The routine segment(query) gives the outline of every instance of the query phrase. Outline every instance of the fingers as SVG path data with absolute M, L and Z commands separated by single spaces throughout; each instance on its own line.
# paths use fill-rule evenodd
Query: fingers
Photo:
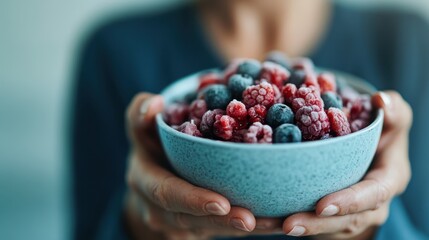
M 342 232 L 354 236 L 362 232 L 369 227 L 375 225 L 380 225 L 385 222 L 388 215 L 388 206 L 386 203 L 384 206 L 376 211 L 368 211 L 361 213 L 342 216 L 337 216 L 322 218 L 311 212 L 294 214 L 286 219 L 283 224 L 283 230 L 287 235 L 294 236 L 303 236 L 334 233 Z
M 164 209 L 169 211 L 186 213 L 198 216 L 207 215 L 226 215 L 230 210 L 230 205 L 228 200 L 219 194 L 202 188 L 197 187 L 176 176 L 167 170 L 161 167 L 153 161 L 140 161 L 137 159 L 131 161 L 130 170 L 127 177 L 128 185 L 134 190 L 142 195 L 146 196 L 153 202 Z M 151 157 L 142 152 L 138 157 L 147 158 Z M 135 159 L 138 156 L 133 156 Z

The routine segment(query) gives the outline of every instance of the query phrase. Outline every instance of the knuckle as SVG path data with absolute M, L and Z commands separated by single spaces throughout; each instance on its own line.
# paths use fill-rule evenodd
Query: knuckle
M 391 192 L 386 184 L 379 182 L 378 181 L 377 188 L 377 199 L 376 204 L 374 208 L 375 209 L 377 209 L 390 198 L 391 194 Z
M 359 201 L 358 200 L 358 190 L 353 186 L 352 186 L 349 188 L 350 192 L 350 203 L 346 206 L 348 207 L 344 207 L 343 214 L 344 215 L 354 213 L 359 211 L 360 205 Z
M 362 216 L 364 216 L 360 214 L 352 214 L 354 215 L 350 215 L 349 222 L 345 230 L 346 233 L 354 235 L 360 232 L 361 232 L 362 228 L 364 227 L 365 221 Z
M 165 180 L 160 183 L 157 183 L 153 184 L 151 191 L 151 196 L 154 202 L 159 205 L 163 208 L 168 211 L 171 210 L 170 204 L 169 203 L 166 197 L 166 191 L 167 193 L 165 182 Z
M 185 215 L 182 213 L 175 213 L 174 215 L 174 219 L 175 223 L 179 228 L 188 229 L 190 227 L 189 223 L 186 219 Z

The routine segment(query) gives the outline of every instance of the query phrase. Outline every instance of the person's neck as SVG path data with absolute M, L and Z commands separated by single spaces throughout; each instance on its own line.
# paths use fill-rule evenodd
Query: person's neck
M 206 1 L 201 1 L 200 8 L 203 18 L 203 22 L 211 37 L 221 53 L 225 58 L 229 59 L 237 57 L 249 57 L 258 59 L 262 59 L 268 51 L 275 50 L 280 50 L 291 56 L 297 56 L 306 55 L 313 50 L 322 36 L 328 22 L 330 14 L 330 3 L 326 0 L 218 0 L 214 1 L 208 0 Z

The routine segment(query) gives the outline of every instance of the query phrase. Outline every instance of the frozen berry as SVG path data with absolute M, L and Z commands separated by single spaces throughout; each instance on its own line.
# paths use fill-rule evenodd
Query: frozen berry
M 207 106 L 205 101 L 201 99 L 196 99 L 198 100 L 193 101 L 190 106 L 189 108 L 190 112 L 190 117 L 193 118 L 201 119 L 204 114 L 207 110 Z
M 284 98 L 280 90 L 276 85 L 272 85 L 274 92 L 274 103 L 282 103 L 284 102 Z
M 186 104 L 182 103 L 173 103 L 167 107 L 164 113 L 164 117 L 166 122 L 171 125 L 180 125 L 186 121 L 188 119 L 189 115 L 189 108 Z
M 308 72 L 307 74 L 306 72 L 306 76 L 304 81 L 303 86 L 308 86 L 306 87 L 312 86 L 319 90 L 320 92 L 320 87 L 317 81 L 317 79 L 316 75 L 312 72 Z
M 320 139 L 320 140 L 324 140 L 329 139 L 334 137 L 332 135 L 328 133 L 328 134 L 323 135 Z
M 264 62 L 262 65 L 262 70 L 260 75 L 260 79 L 264 79 L 268 81 L 270 83 L 280 88 L 285 84 L 288 79 L 290 75 L 290 72 L 279 64 L 272 62 Z
M 290 67 L 290 63 L 288 59 L 285 55 L 285 54 L 279 51 L 271 51 L 267 56 L 265 60 L 268 61 L 276 63 L 280 65 L 286 69 L 288 70 L 292 67 Z
M 337 88 L 336 84 L 335 77 L 332 73 L 326 72 L 325 72 L 318 75 L 317 79 L 318 85 L 319 83 L 321 93 L 328 92 L 328 91 L 332 92 L 336 92 Z
M 231 76 L 237 73 L 238 67 L 245 59 L 239 58 L 235 59 L 233 59 L 228 65 L 223 72 L 223 82 L 224 84 L 228 84 L 228 82 Z
M 213 128 L 213 125 L 216 119 L 216 116 L 221 116 L 225 114 L 225 111 L 220 109 L 213 109 L 215 110 L 210 110 L 203 114 L 201 122 L 199 126 L 200 131 L 206 136 L 209 137 L 212 135 Z
M 273 132 L 271 127 L 267 125 L 264 125 L 259 122 L 256 122 L 252 124 L 244 135 L 243 140 L 247 143 L 272 143 L 272 134 Z
M 329 120 L 324 110 L 316 105 L 311 106 L 306 106 L 302 107 L 296 112 L 295 117 L 297 125 L 300 129 L 304 140 L 315 140 L 319 139 L 324 135 L 330 131 L 330 127 Z
M 314 64 L 311 59 L 305 58 L 295 58 L 294 60 L 293 58 L 291 65 L 292 63 L 292 68 L 298 70 L 298 69 L 303 70 L 308 73 L 309 72 L 314 72 Z
M 369 123 L 365 121 L 360 119 L 355 119 L 357 120 L 353 120 L 350 124 L 351 131 L 354 132 L 358 131 L 362 129 L 368 125 Z
M 199 131 L 197 127 L 192 120 L 191 122 L 187 121 L 189 122 L 185 122 L 178 127 L 177 130 L 183 133 L 193 136 L 202 137 L 202 135 L 200 131 Z
M 259 78 L 259 77 L 262 67 L 259 61 L 252 59 L 248 59 L 239 64 L 237 71 L 238 74 L 247 75 L 255 79 Z
M 193 91 L 194 92 L 191 92 L 185 95 L 184 99 L 186 103 L 190 104 L 191 103 L 196 99 L 197 99 L 197 92 Z
M 213 125 L 213 131 L 214 135 L 224 140 L 228 140 L 232 139 L 234 130 L 237 126 L 237 123 L 235 119 L 227 115 L 225 115 L 219 116 L 219 115 L 215 117 L 216 120 Z
M 324 103 L 324 108 L 327 109 L 331 108 L 332 107 L 340 109 L 342 109 L 343 106 L 341 97 L 334 92 L 326 92 L 321 94 L 321 97 Z
M 306 78 L 306 74 L 304 70 L 293 70 L 288 80 L 288 84 L 289 83 L 296 85 L 298 87 L 300 87 L 304 82 Z
M 246 106 L 241 102 L 236 100 L 232 100 L 227 106 L 226 111 L 227 115 L 228 115 L 234 118 L 239 121 L 241 121 L 246 120 L 247 116 L 247 111 Z
M 274 134 L 273 138 L 275 143 L 282 143 L 301 142 L 302 140 L 302 135 L 300 129 L 296 126 L 295 125 L 286 123 L 281 125 L 274 130 Z
M 287 105 L 278 103 L 270 107 L 267 113 L 266 120 L 267 124 L 274 128 L 286 123 L 293 123 L 294 119 L 294 115 L 292 111 Z
M 222 80 L 221 76 L 219 73 L 213 72 L 208 72 L 208 73 L 201 75 L 199 79 L 200 79 L 199 85 L 197 89 L 197 91 L 199 91 L 204 88 L 211 85 L 216 84 L 221 84 Z
M 289 83 L 282 88 L 282 93 L 285 103 L 290 105 L 295 97 L 297 90 L 297 89 L 296 85 Z
M 316 105 L 321 109 L 323 109 L 324 103 L 323 105 L 323 101 L 320 96 L 320 92 L 313 86 L 306 87 L 304 86 L 298 89 L 295 95 L 295 99 L 292 102 L 292 108 L 295 112 L 300 108 L 303 106 L 311 106 Z
M 263 105 L 258 104 L 248 109 L 248 115 L 250 124 L 251 123 L 258 122 L 265 123 L 265 119 L 267 114 L 267 107 L 266 107 Z
M 340 109 L 336 108 L 330 108 L 327 112 L 328 117 L 329 119 L 331 130 L 335 135 L 336 136 L 343 136 L 351 133 L 350 125 L 347 118 L 344 113 Z
M 232 75 L 228 82 L 228 86 L 231 92 L 233 98 L 240 100 L 242 99 L 242 94 L 243 92 L 247 87 L 252 85 L 253 81 L 252 77 L 240 75 L 238 74 L 234 74 L 236 75 Z
M 245 132 L 246 133 L 247 133 L 247 129 L 243 129 L 239 130 L 233 131 L 233 135 L 231 139 L 228 141 L 235 142 L 243 142 Z
M 255 106 L 256 104 L 260 104 L 268 107 L 272 105 L 274 103 L 275 97 L 275 93 L 274 89 L 272 85 L 266 82 L 265 82 L 260 83 L 260 84 L 247 87 L 243 93 L 243 102 L 249 107 Z
M 227 87 L 224 85 L 212 85 L 206 88 L 208 89 L 205 92 L 205 100 L 208 108 L 211 109 L 225 109 L 228 104 L 232 99 L 231 94 Z

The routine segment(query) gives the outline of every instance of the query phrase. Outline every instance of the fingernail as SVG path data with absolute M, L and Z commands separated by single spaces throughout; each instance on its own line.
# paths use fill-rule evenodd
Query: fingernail
M 211 203 L 207 203 L 205 206 L 206 211 L 210 213 L 210 214 L 219 215 L 226 215 L 228 213 L 221 205 L 216 202 L 209 202 Z
M 384 105 L 386 108 L 390 108 L 391 102 L 391 98 L 386 93 L 382 92 L 380 92 L 380 96 L 382 100 Z
M 147 112 L 149 108 L 151 101 L 152 103 L 153 97 L 152 97 L 148 99 L 143 102 L 140 108 L 140 115 L 144 117 L 144 116 Z
M 286 235 L 293 236 L 300 236 L 304 234 L 306 230 L 303 226 L 294 226 L 293 229 Z
M 328 205 L 327 207 L 323 209 L 323 210 L 320 214 L 320 216 L 329 217 L 327 216 L 332 216 L 336 215 L 339 211 L 339 207 L 338 207 L 335 205 Z
M 233 218 L 230 220 L 230 224 L 235 228 L 243 231 L 250 232 L 250 231 L 246 226 L 244 223 L 244 221 L 238 218 Z

